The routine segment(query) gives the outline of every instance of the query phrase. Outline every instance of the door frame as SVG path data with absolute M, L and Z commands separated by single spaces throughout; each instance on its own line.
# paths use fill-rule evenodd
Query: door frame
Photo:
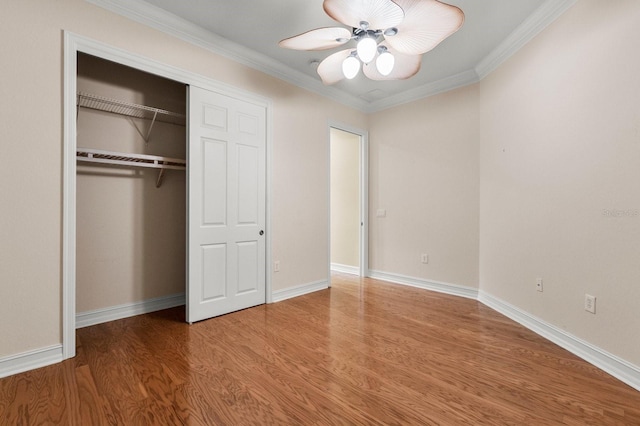
M 369 155 L 368 132 L 350 125 L 336 121 L 330 120 L 327 129 L 327 140 L 329 164 L 328 165 L 328 184 L 329 188 L 328 195 L 328 267 L 329 287 L 331 282 L 331 177 L 331 139 L 330 132 L 331 128 L 354 134 L 360 137 L 359 150 L 359 187 L 360 197 L 359 204 L 361 225 L 359 231 L 359 277 L 367 277 L 370 275 L 369 266 L 369 246 L 368 242 L 369 226 L 368 194 L 369 180 Z
M 89 38 L 65 31 L 64 35 L 63 70 L 63 186 L 62 191 L 63 203 L 62 220 L 62 359 L 74 358 L 76 350 L 76 191 L 76 153 L 77 143 L 76 125 L 77 53 L 85 53 L 142 71 L 157 75 L 187 85 L 195 85 L 205 89 L 265 107 L 267 132 L 266 139 L 266 218 L 265 228 L 266 236 L 266 274 L 265 293 L 266 303 L 272 303 L 272 271 L 268 266 L 271 262 L 271 217 L 272 129 L 272 101 L 266 98 L 225 84 L 207 77 L 111 46 Z M 185 252 L 185 275 L 188 283 L 187 256 Z M 188 205 L 185 194 L 185 210 Z

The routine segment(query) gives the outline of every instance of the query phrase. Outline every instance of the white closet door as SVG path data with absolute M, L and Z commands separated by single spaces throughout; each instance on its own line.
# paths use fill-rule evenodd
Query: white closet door
M 266 178 L 266 107 L 191 86 L 189 90 L 188 197 L 188 253 L 187 322 L 193 322 L 265 303 L 265 230 Z

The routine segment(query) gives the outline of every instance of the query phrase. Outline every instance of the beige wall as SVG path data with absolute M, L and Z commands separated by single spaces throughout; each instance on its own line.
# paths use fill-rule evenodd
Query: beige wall
M 185 245 L 186 179 L 184 171 L 166 170 L 161 188 L 156 188 L 157 169 L 106 166 L 79 162 L 77 175 L 76 242 L 76 312 L 83 312 L 185 292 Z M 88 109 L 80 108 L 77 119 L 77 147 L 98 149 L 129 153 L 139 153 L 186 159 L 186 126 L 155 122 L 147 144 L 138 131 L 146 132 L 151 122 Z M 186 94 L 185 85 L 86 55 L 79 55 L 77 84 L 79 91 L 132 103 L 142 104 L 185 114 Z
M 597 346 L 640 366 L 640 316 L 637 311 L 640 298 L 640 43 L 640 2 L 633 0 L 582 0 L 480 84 L 481 166 L 480 286 L 482 290 Z M 597 314 L 593 315 L 583 310 L 585 292 L 597 297 Z M 535 292 L 536 277 L 543 277 L 544 293 Z M 621 217 L 607 216 L 606 211 L 620 210 Z
M 470 86 L 371 115 L 369 128 L 370 134 L 370 269 L 417 278 L 471 287 L 478 287 L 478 199 L 479 195 L 478 172 L 478 87 Z M 386 209 L 386 218 L 375 217 L 378 209 Z M 429 254 L 429 264 L 421 263 L 421 253 Z
M 359 267 L 360 205 L 360 136 L 338 129 L 330 128 L 330 176 L 331 230 L 331 263 L 348 266 Z
M 274 290 L 327 279 L 328 249 L 328 175 L 327 125 L 330 120 L 338 121 L 360 128 L 366 128 L 366 115 L 131 21 L 79 0 L 3 2 L 0 30 L 3 58 L 0 68 L 0 86 L 0 118 L 2 173 L 0 184 L 2 203 L 0 210 L 0 342 L 0 357 L 61 343 L 62 183 L 62 88 L 63 30 L 67 30 L 146 57 L 205 76 L 271 99 L 273 103 L 272 229 L 272 259 L 281 261 L 281 271 L 273 276 Z

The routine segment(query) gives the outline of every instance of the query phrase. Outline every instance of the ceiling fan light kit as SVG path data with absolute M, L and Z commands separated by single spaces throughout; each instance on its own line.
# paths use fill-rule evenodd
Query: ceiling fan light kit
M 349 79 L 353 79 L 358 73 L 360 69 L 360 63 L 358 59 L 354 54 L 350 54 L 342 63 L 342 70 L 345 78 Z
M 371 62 L 374 58 L 377 52 L 377 43 L 376 38 L 370 35 L 365 35 L 360 38 L 357 44 L 356 49 L 358 57 L 363 63 L 367 64 Z
M 376 61 L 376 67 L 378 71 L 384 76 L 388 76 L 393 69 L 395 62 L 395 58 L 388 50 L 385 46 L 379 46 L 378 49 L 379 55 Z
M 351 79 L 357 75 L 361 67 L 368 78 L 374 80 L 395 80 L 406 79 L 416 74 L 420 68 L 422 54 L 431 50 L 461 27 L 464 21 L 464 13 L 457 7 L 435 0 L 324 0 L 323 7 L 326 13 L 333 19 L 352 28 L 335 27 L 319 28 L 283 40 L 278 44 L 284 48 L 299 50 L 326 50 L 344 45 L 352 40 L 356 42 L 356 47 L 339 51 L 325 58 L 319 65 L 317 71 L 324 84 L 328 85 L 336 83 L 344 78 Z

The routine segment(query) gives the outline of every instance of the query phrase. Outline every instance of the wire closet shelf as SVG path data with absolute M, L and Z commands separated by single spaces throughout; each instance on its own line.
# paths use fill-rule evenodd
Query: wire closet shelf
M 182 114 L 144 105 L 137 104 L 109 98 L 83 92 L 77 92 L 77 106 L 126 116 L 180 125 L 184 126 L 186 123 L 186 116 Z
M 84 148 L 77 148 L 77 160 L 86 162 L 103 163 L 117 165 L 153 168 L 164 169 L 185 170 L 186 166 L 186 161 L 181 159 L 141 154 L 130 154 L 108 151 Z

